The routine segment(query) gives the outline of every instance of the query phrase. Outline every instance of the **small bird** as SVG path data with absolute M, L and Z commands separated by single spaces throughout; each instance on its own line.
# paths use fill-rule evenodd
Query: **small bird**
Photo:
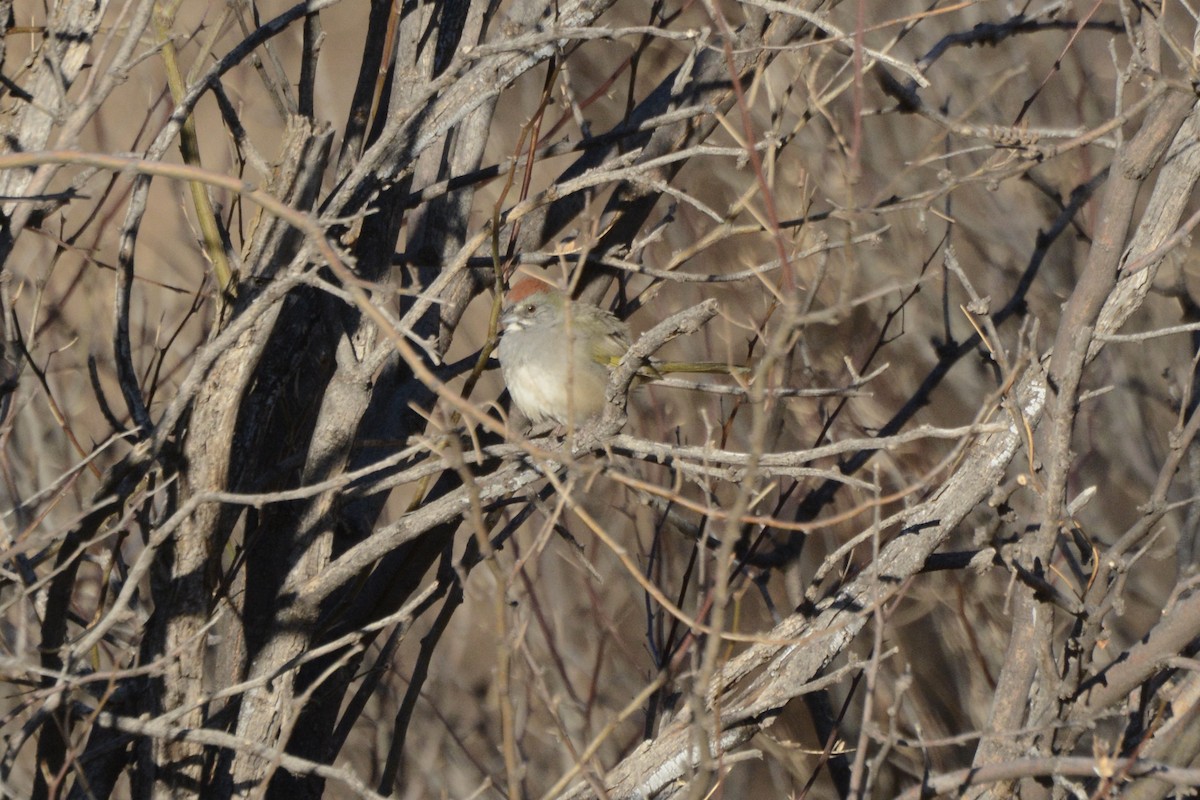
M 609 312 L 589 303 L 573 301 L 552 285 L 530 276 L 513 283 L 506 295 L 501 320 L 502 334 L 497 353 L 503 377 L 515 405 L 534 426 L 550 421 L 578 426 L 600 416 L 605 406 L 605 393 L 611 371 L 632 345 L 628 325 Z M 639 371 L 639 378 L 653 380 L 668 372 L 719 373 L 742 372 L 746 369 L 717 362 L 687 363 L 673 362 L 653 362 Z
M 504 381 L 517 407 L 534 426 L 549 421 L 565 426 L 569 422 L 578 426 L 600 415 L 605 405 L 605 392 L 611 368 L 629 348 L 631 343 L 628 326 L 609 312 L 589 303 L 571 302 L 563 293 L 544 281 L 527 277 L 516 282 L 506 293 L 504 311 L 500 321 L 503 331 L 497 353 Z

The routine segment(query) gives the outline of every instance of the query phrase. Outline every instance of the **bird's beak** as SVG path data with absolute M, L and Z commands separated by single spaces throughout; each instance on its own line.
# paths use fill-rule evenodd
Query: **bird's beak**
M 502 313 L 501 317 L 499 319 L 499 324 L 501 331 L 507 331 L 516 326 L 517 319 L 513 309 L 510 309 Z

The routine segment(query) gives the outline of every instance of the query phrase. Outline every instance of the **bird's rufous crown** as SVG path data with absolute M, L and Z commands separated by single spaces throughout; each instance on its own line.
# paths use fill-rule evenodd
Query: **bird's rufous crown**
M 535 277 L 526 276 L 511 285 L 506 296 L 507 302 L 513 304 L 518 303 L 536 294 L 555 291 L 555 287 L 546 281 Z

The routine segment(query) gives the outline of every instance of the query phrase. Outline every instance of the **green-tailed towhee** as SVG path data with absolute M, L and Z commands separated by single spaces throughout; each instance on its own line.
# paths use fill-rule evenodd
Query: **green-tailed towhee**
M 605 392 L 611 370 L 630 347 L 629 327 L 611 313 L 592 304 L 572 301 L 558 289 L 539 279 L 526 277 L 514 283 L 506 294 L 503 314 L 500 321 L 503 330 L 497 353 L 505 383 L 517 408 L 535 425 L 550 421 L 578 426 L 600 415 L 605 405 Z M 683 364 L 654 362 L 640 373 L 643 377 L 654 378 L 665 372 L 731 372 L 731 367 L 718 363 Z

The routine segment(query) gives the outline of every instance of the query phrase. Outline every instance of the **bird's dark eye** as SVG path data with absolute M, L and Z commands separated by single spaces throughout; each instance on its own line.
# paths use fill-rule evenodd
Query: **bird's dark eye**
M 534 313 L 536 310 L 536 305 L 531 303 L 526 305 L 525 310 L 529 313 Z

